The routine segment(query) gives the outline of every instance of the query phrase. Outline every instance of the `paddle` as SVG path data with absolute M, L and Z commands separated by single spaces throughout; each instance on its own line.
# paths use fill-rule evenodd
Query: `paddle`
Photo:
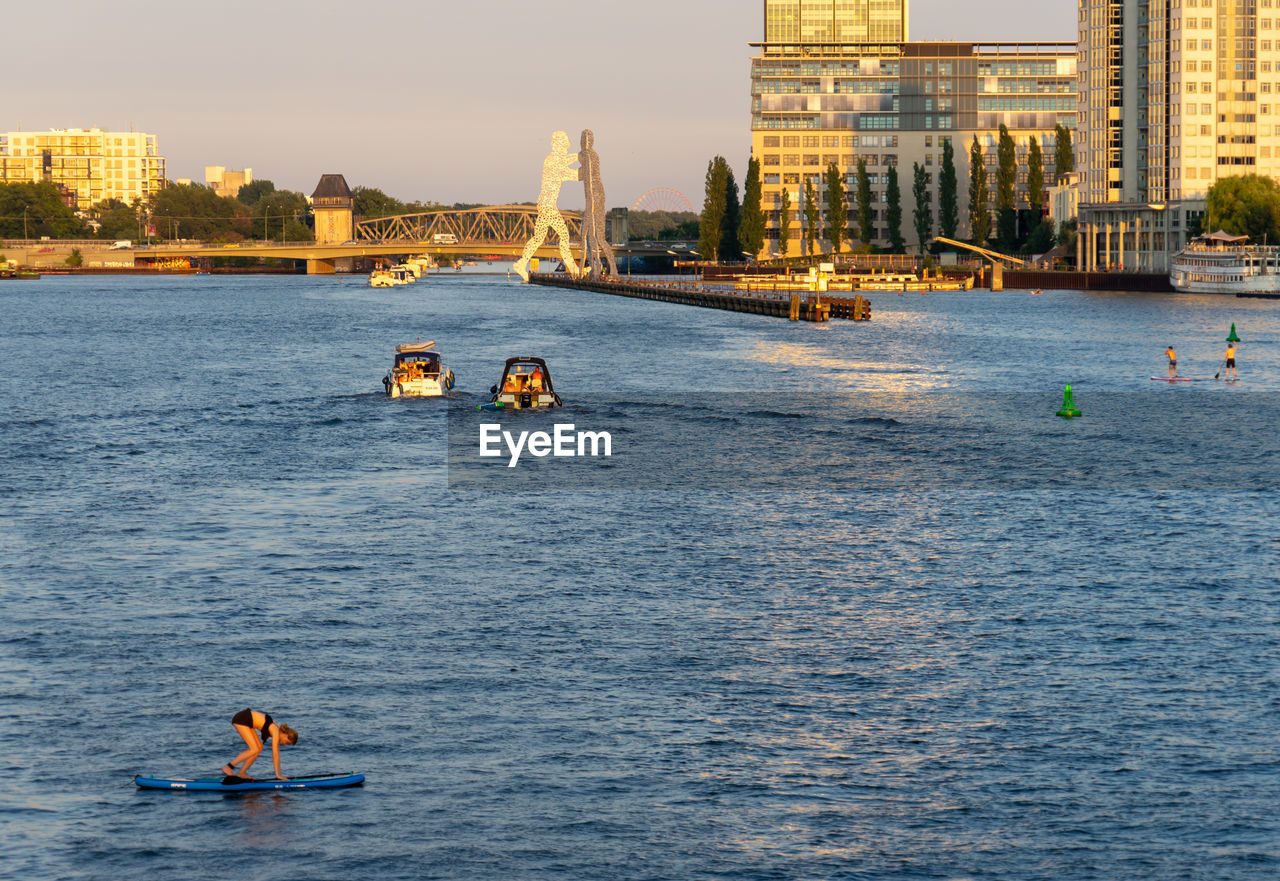
M 1225 367 L 1226 362 L 1224 359 L 1224 363 L 1223 367 L 1220 367 L 1217 373 L 1214 374 L 1213 379 L 1218 380 L 1224 366 Z

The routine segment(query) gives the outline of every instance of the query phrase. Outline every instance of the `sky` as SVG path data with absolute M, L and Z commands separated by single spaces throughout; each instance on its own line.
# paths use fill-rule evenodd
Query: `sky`
M 253 169 L 254 177 L 310 194 L 323 173 L 342 173 L 350 186 L 373 186 L 401 200 L 498 204 L 537 199 L 542 163 L 553 131 L 566 130 L 576 146 L 581 129 L 593 129 L 609 206 L 630 205 L 653 188 L 678 189 L 699 211 L 707 162 L 723 154 L 741 179 L 750 150 L 750 42 L 763 39 L 762 0 L 460 0 L 368 0 L 340 3 L 329 0 L 222 0 L 218 3 L 64 0 L 52 8 L 25 2 L 6 9 L 0 75 L 6 86 L 0 108 L 0 131 L 95 127 L 155 134 L 170 177 L 203 182 L 205 165 Z M 910 37 L 915 40 L 1074 41 L 1076 2 L 910 0 Z M 561 206 L 575 207 L 568 187 Z

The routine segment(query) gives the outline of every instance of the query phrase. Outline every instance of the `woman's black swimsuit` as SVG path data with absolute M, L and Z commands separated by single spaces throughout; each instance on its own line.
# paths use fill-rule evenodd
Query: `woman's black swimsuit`
M 231 721 L 235 725 L 243 725 L 252 729 L 254 727 L 252 711 L 249 707 L 235 714 Z M 265 741 L 270 738 L 270 729 L 274 722 L 272 718 L 269 714 L 264 713 L 264 723 L 260 730 L 261 739 Z

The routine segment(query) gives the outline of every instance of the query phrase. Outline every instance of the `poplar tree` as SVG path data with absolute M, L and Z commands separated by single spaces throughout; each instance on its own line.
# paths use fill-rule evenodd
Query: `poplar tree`
M 790 232 L 792 216 L 792 205 L 789 191 L 784 187 L 781 194 L 779 217 L 779 255 L 784 258 L 787 256 L 789 248 Z
M 943 140 L 942 164 L 939 175 L 939 219 L 940 233 L 943 237 L 954 239 L 958 228 L 958 207 L 957 178 L 954 160 L 954 149 L 949 137 Z
M 902 218 L 901 195 L 898 175 L 896 167 L 891 166 L 888 171 L 888 180 L 886 190 L 886 197 L 887 203 L 886 212 L 891 253 L 905 253 L 905 241 L 903 237 L 901 228 Z
M 931 235 L 933 220 L 932 207 L 929 198 L 927 171 L 918 163 L 913 163 L 913 194 L 914 198 L 913 219 L 914 230 L 918 240 L 918 248 L 921 255 L 925 253 L 927 242 Z
M 766 223 L 762 205 L 762 188 L 760 162 L 756 157 L 752 156 L 749 161 L 744 191 L 741 223 L 739 233 L 739 241 L 742 251 L 754 258 L 758 257 L 764 247 L 765 229 Z
M 1028 168 L 1027 189 L 1027 196 L 1030 208 L 1037 219 L 1041 216 L 1045 190 L 1044 186 L 1043 157 L 1038 137 L 1033 135 L 1030 139 L 1027 164 Z
M 811 178 L 805 177 L 804 212 L 806 225 L 805 238 L 808 248 L 808 253 L 811 257 L 815 252 L 818 233 L 821 222 L 821 214 L 816 191 Z
M 1016 248 L 1017 232 L 1016 195 L 1017 162 L 1015 142 L 1009 133 L 1006 125 L 1000 124 L 997 147 L 996 197 L 997 217 L 997 247 L 1005 253 Z
M 971 239 L 974 244 L 984 246 L 990 234 L 990 219 L 988 201 L 987 175 L 981 143 L 975 133 L 970 150 L 969 214 L 971 229 Z
M 1074 158 L 1070 130 L 1060 123 L 1055 126 L 1055 178 L 1060 183 L 1065 176 L 1074 171 Z
M 872 225 L 872 198 L 869 176 L 864 159 L 859 158 L 857 166 L 857 192 L 856 196 L 857 206 L 858 238 L 865 245 L 870 246 L 873 234 Z
M 704 205 L 700 221 L 699 236 L 699 251 L 704 260 L 715 262 L 717 258 L 726 209 L 725 201 L 726 181 L 724 174 L 727 164 L 723 157 L 717 156 L 709 162 L 706 174 Z
M 832 245 L 833 254 L 840 254 L 848 220 L 844 180 L 839 168 L 835 163 L 830 163 L 826 173 L 826 191 L 827 203 L 826 234 Z
M 721 236 L 717 253 L 720 261 L 740 262 L 742 254 L 740 243 L 741 209 L 736 181 L 732 170 L 725 160 L 724 165 L 725 195 L 725 212 L 721 227 Z

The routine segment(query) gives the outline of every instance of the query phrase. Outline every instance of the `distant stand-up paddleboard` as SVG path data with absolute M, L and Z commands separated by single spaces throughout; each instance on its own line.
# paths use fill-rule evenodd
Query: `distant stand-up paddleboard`
M 294 789 L 319 789 L 361 786 L 365 779 L 364 774 L 351 772 L 340 774 L 334 773 L 313 775 L 291 778 L 287 780 L 267 779 L 257 780 L 238 777 L 213 777 L 189 779 L 136 776 L 134 781 L 138 788 L 156 790 L 240 792 Z
M 1187 382 L 1192 381 L 1191 378 L 1178 377 L 1174 378 L 1153 376 L 1149 378 L 1154 381 L 1179 382 Z

